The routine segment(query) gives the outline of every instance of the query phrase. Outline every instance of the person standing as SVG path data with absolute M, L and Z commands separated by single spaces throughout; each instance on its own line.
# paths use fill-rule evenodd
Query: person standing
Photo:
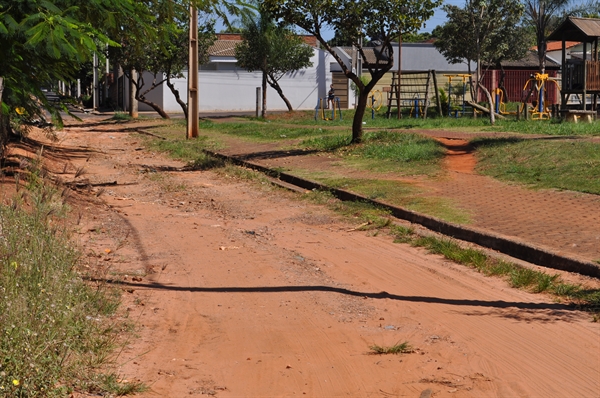
M 330 89 L 328 92 L 328 104 L 331 103 L 331 106 L 333 110 L 335 107 L 334 100 L 335 102 L 335 90 L 333 84 L 330 85 Z

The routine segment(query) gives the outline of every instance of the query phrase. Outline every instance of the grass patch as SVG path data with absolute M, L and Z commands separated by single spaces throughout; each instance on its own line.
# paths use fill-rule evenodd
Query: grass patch
M 312 149 L 322 151 L 333 151 L 350 145 L 351 140 L 352 136 L 348 134 L 344 135 L 336 134 L 334 135 L 325 135 L 317 137 L 306 139 L 300 142 L 300 146 L 308 149 Z
M 134 119 L 126 112 L 115 112 L 113 116 L 109 119 L 107 120 L 125 121 L 129 121 Z
M 453 223 L 464 224 L 470 222 L 470 218 L 467 213 L 454 207 L 451 202 L 444 198 L 423 195 L 420 190 L 410 184 L 395 180 L 361 179 L 356 179 L 337 177 L 326 177 L 316 176 L 310 172 L 305 174 L 309 178 L 314 179 L 330 187 L 351 191 L 362 195 L 370 199 L 377 200 L 392 205 L 398 206 L 437 217 Z M 296 174 L 303 175 L 303 173 L 296 171 Z
M 395 354 L 411 353 L 414 351 L 407 341 L 402 343 L 398 343 L 392 346 L 385 346 L 373 345 L 369 347 L 371 353 L 376 355 Z
M 600 122 L 588 123 L 571 123 L 559 120 L 545 120 L 541 121 L 508 119 L 504 120 L 497 120 L 495 125 L 491 126 L 487 117 L 481 116 L 474 120 L 471 116 L 458 118 L 450 117 L 428 117 L 427 119 L 406 117 L 406 115 L 401 119 L 392 118 L 388 120 L 385 115 L 387 108 L 382 108 L 372 120 L 370 112 L 366 112 L 363 118 L 365 130 L 372 129 L 397 129 L 408 130 L 429 129 L 460 130 L 464 132 L 476 132 L 480 131 L 493 132 L 510 132 L 522 134 L 550 135 L 561 136 L 593 136 L 598 134 Z M 352 126 L 355 110 L 343 110 L 343 120 L 327 121 L 320 120 L 315 121 L 312 117 L 300 117 L 293 119 L 281 119 L 275 114 L 270 119 L 274 122 L 279 122 L 288 124 L 315 125 L 326 127 L 333 126 Z
M 426 175 L 431 176 L 438 175 L 441 170 L 440 163 L 445 154 L 445 149 L 440 143 L 430 138 L 415 134 L 384 131 L 366 133 L 362 144 L 344 147 L 335 153 L 342 156 L 345 162 L 351 166 L 376 172 L 391 172 L 397 175 Z
M 500 179 L 522 183 L 538 188 L 554 188 L 596 194 L 600 194 L 600 143 L 595 142 L 577 141 L 499 139 L 479 139 L 472 142 L 477 148 L 478 164 L 477 168 L 479 172 Z
M 271 121 L 253 121 L 249 120 L 244 122 L 224 123 L 218 123 L 206 124 L 202 127 L 206 129 L 215 130 L 222 134 L 232 135 L 258 141 L 277 141 L 316 136 L 324 134 L 324 130 L 318 126 L 306 127 L 298 127 L 298 128 L 282 125 L 278 123 L 271 123 Z
M 545 292 L 572 302 L 581 308 L 596 313 L 600 312 L 600 289 L 587 289 L 580 285 L 571 284 L 563 281 L 558 274 L 551 274 L 527 268 L 508 262 L 491 257 L 480 250 L 469 248 L 462 248 L 457 242 L 447 238 L 440 238 L 432 236 L 419 236 L 410 228 L 399 226 L 393 226 L 390 231 L 395 238 L 395 242 L 411 244 L 416 247 L 424 247 L 431 253 L 442 255 L 448 259 L 460 264 L 473 268 L 486 275 L 503 277 L 512 287 L 521 289 L 536 293 Z
M 0 395 L 11 397 L 63 397 L 76 390 L 109 392 L 99 381 L 103 377 L 117 377 L 107 369 L 122 325 L 112 318 L 120 302 L 115 290 L 109 290 L 106 285 L 85 283 L 78 269 L 80 254 L 71 242 L 64 219 L 67 209 L 59 193 L 32 173 L 27 190 L 21 190 L 10 206 L 0 205 L 0 325 Z

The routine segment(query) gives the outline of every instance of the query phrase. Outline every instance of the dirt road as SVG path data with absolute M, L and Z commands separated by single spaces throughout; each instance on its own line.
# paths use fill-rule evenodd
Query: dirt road
M 83 177 L 94 183 L 118 182 L 113 186 L 93 188 L 89 196 L 100 195 L 82 208 L 79 235 L 94 266 L 104 270 L 106 278 L 122 278 L 126 310 L 138 326 L 137 335 L 118 357 L 124 380 L 141 380 L 151 388 L 142 397 L 176 397 L 210 395 L 221 397 L 340 397 L 600 397 L 600 324 L 591 322 L 591 316 L 553 302 L 550 298 L 509 288 L 503 281 L 481 275 L 417 248 L 393 243 L 389 235 L 358 232 L 325 209 L 267 184 L 257 184 L 209 172 L 166 172 L 164 167 L 181 165 L 143 150 L 135 133 L 125 133 L 103 127 L 82 129 L 70 128 L 59 134 L 63 146 L 86 148 L 85 155 L 55 161 L 65 163 L 63 179 L 73 179 L 77 168 L 85 168 Z M 389 346 L 407 341 L 413 352 L 400 355 L 371 355 L 369 346 Z

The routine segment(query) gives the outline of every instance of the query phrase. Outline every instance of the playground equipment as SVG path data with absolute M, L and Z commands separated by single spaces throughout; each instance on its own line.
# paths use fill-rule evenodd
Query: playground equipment
M 407 102 L 411 105 L 410 106 L 409 116 L 412 117 L 417 118 L 426 116 L 425 115 L 425 111 L 426 105 L 425 100 L 420 98 L 416 95 L 415 95 L 412 100 L 411 100 Z
M 331 110 L 331 118 L 326 117 L 326 113 L 325 112 L 327 108 L 327 98 L 319 98 L 317 104 L 315 108 L 315 114 L 314 119 L 317 120 L 317 116 L 320 114 L 322 120 L 335 120 L 339 111 L 339 120 L 342 120 L 342 114 L 339 97 L 335 97 L 333 106 Z M 337 112 L 335 111 L 337 106 Z
M 375 111 L 379 111 L 383 104 L 383 99 L 382 92 L 379 90 L 373 90 L 369 92 L 369 94 L 367 103 L 367 107 L 371 109 L 371 114 L 373 120 L 375 117 Z
M 494 89 L 495 111 L 497 114 L 506 115 L 515 115 L 519 112 L 516 111 L 514 112 L 510 112 L 506 110 L 506 104 L 504 101 L 504 92 L 505 91 L 500 88 Z
M 401 108 L 409 108 L 409 116 L 427 118 L 427 113 L 431 102 L 435 97 L 435 105 L 437 106 L 439 114 L 442 115 L 441 105 L 435 70 L 428 70 L 412 72 L 392 73 L 392 80 L 389 89 L 385 90 L 388 94 L 387 102 L 388 106 L 386 114 L 387 118 L 391 117 L 393 105 L 395 107 L 399 118 L 401 114 Z
M 546 74 L 536 73 L 532 78 L 528 79 L 523 89 L 523 92 L 527 91 L 528 93 L 526 98 L 522 102 L 520 112 L 522 112 L 533 92 L 536 91 L 536 100 L 532 101 L 534 108 L 530 113 L 533 120 L 539 120 L 550 119 L 552 115 L 551 109 L 547 106 L 548 98 L 547 86 L 549 82 L 553 82 L 560 89 L 558 83 L 555 78 L 551 78 Z M 530 90 L 527 90 L 528 86 Z
M 448 78 L 448 116 L 452 116 L 453 112 L 455 117 L 464 116 L 466 112 L 466 96 L 467 88 L 470 83 L 470 74 L 445 74 L 444 76 Z M 455 79 L 462 79 L 462 87 L 460 81 L 454 85 L 454 89 L 458 94 L 453 93 L 453 85 L 452 80 Z

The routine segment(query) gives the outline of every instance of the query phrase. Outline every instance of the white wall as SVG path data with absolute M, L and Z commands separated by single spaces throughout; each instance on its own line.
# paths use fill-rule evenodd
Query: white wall
M 256 88 L 261 87 L 262 77 L 261 72 L 247 72 L 238 68 L 232 63 L 218 64 L 217 70 L 200 70 L 199 75 L 199 94 L 200 111 L 254 111 L 256 107 Z M 281 88 L 295 110 L 305 110 L 314 109 L 320 96 L 324 98 L 331 82 L 330 65 L 332 57 L 324 51 L 316 49 L 311 59 L 313 66 L 309 68 L 285 75 L 279 81 Z M 155 89 L 151 99 L 161 102 L 164 110 L 169 113 L 181 113 L 182 109 L 167 86 L 163 85 Z M 285 103 L 274 89 L 267 85 L 267 110 L 287 110 Z M 172 80 L 186 103 L 187 101 L 187 72 L 184 72 L 184 78 Z M 139 110 L 152 110 L 147 105 L 139 103 Z

